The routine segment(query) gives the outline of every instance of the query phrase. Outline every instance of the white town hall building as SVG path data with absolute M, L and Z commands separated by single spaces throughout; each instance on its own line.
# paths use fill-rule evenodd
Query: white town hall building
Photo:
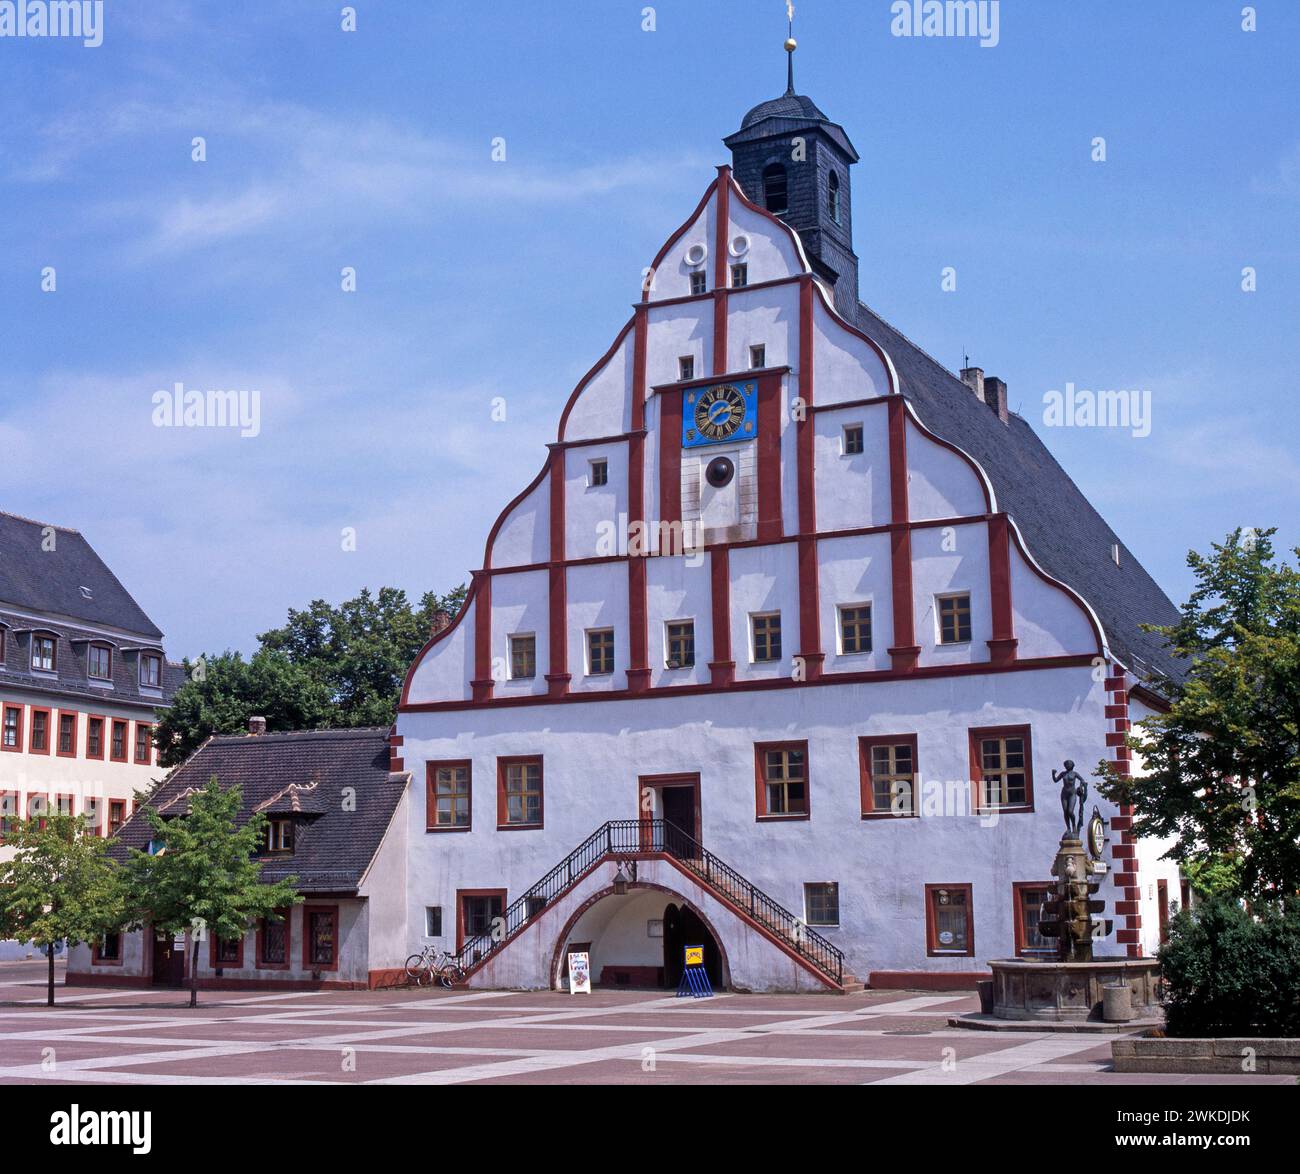
M 406 679 L 393 739 L 394 768 L 414 772 L 407 868 L 408 942 L 464 950 L 473 985 L 544 987 L 563 983 L 569 949 L 587 949 L 597 982 L 675 984 L 682 943 L 705 944 L 715 981 L 745 989 L 812 989 L 855 984 L 968 985 L 988 960 L 1051 947 L 1035 930 L 1038 901 L 1064 824 L 1052 771 L 1071 758 L 1089 778 L 1099 759 L 1127 760 L 1123 732 L 1160 699 L 1138 683 L 1156 668 L 1178 671 L 1142 622 L 1170 622 L 1176 610 L 1020 418 L 1007 410 L 1007 385 L 972 368 L 955 377 L 859 302 L 851 232 L 853 148 L 845 132 L 792 90 L 750 111 L 701 202 L 655 256 L 632 317 L 568 399 L 540 472 L 495 521 L 464 609 L 422 651 Z M 1106 825 L 1104 897 L 1116 930 L 1097 952 L 1136 955 L 1154 951 L 1178 872 L 1156 846 L 1131 840 L 1127 814 L 1090 795 Z

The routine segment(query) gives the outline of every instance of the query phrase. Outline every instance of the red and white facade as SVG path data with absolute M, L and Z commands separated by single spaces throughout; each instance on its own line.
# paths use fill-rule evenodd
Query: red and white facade
M 1024 934 L 1017 887 L 1045 880 L 1063 824 L 1053 771 L 1069 758 L 1086 777 L 1103 756 L 1117 756 L 1127 692 L 1088 600 L 1042 571 L 975 460 L 927 430 L 902 394 L 888 353 L 838 315 L 793 229 L 747 199 L 724 166 L 694 212 L 661 249 L 630 321 L 566 402 L 543 468 L 493 525 L 468 600 L 452 626 L 431 639 L 407 674 L 393 752 L 424 790 L 410 802 L 407 928 L 412 951 L 428 941 L 426 909 L 439 908 L 447 947 L 476 894 L 513 900 L 606 820 L 664 814 L 664 781 L 694 788 L 695 832 L 703 844 L 844 951 L 850 970 L 878 982 L 966 983 L 992 957 L 1012 956 Z M 624 919 L 568 924 L 556 917 L 496 968 L 507 985 L 551 986 L 560 935 L 591 942 L 594 966 L 652 967 L 658 945 Z M 1176 886 L 1172 864 L 1138 859 L 1115 808 L 1090 796 L 1110 825 L 1110 876 L 1101 889 L 1118 930 L 1100 952 L 1151 952 L 1157 918 L 1141 914 L 1155 871 Z M 683 417 L 696 390 L 752 382 L 757 386 L 751 434 L 699 447 L 683 447 Z M 916 815 L 903 818 L 874 810 L 871 772 L 875 745 L 911 746 Z M 744 934 L 706 917 L 724 943 L 734 985 L 757 989 L 798 988 L 781 956 L 736 945 Z M 992 811 L 983 784 L 985 744 L 1011 737 L 1029 759 L 1012 800 Z M 769 748 L 794 748 L 805 768 L 803 800 L 774 811 L 765 760 Z M 438 825 L 433 779 L 449 763 L 467 792 L 468 824 Z M 511 821 L 505 781 L 521 761 L 542 797 L 527 819 Z M 695 662 L 670 668 L 669 624 L 692 624 Z M 965 930 L 942 944 L 936 893 L 965 907 Z M 715 489 L 704 470 L 719 455 L 734 463 L 734 478 Z M 511 638 L 528 642 L 536 662 L 532 675 L 512 656 Z M 592 632 L 604 651 L 612 630 L 613 667 L 591 660 Z M 836 885 L 836 924 L 827 924 L 825 885 Z M 869 607 L 868 623 L 846 639 L 844 608 L 859 622 Z M 945 641 L 940 615 L 955 611 L 960 620 Z M 779 616 L 780 656 L 766 641 Z

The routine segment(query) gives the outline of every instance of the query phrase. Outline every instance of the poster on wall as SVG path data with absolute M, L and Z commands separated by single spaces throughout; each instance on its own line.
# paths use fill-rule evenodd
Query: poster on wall
M 591 987 L 589 953 L 585 952 L 573 952 L 568 955 L 569 986 L 571 995 L 581 993 L 591 993 Z

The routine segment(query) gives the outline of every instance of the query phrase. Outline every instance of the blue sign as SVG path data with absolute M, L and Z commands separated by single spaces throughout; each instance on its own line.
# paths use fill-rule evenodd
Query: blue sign
M 757 382 L 752 380 L 738 383 L 723 383 L 687 389 L 683 394 L 682 429 L 682 444 L 684 448 L 754 439 L 757 433 Z

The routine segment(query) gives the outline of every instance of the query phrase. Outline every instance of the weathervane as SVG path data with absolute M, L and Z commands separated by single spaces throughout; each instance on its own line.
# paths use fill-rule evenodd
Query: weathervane
M 786 96 L 795 96 L 793 77 L 793 54 L 797 47 L 797 42 L 793 36 L 793 22 L 795 9 L 792 0 L 786 0 L 786 6 L 788 21 L 788 35 L 784 46 L 788 56 L 788 82 Z

